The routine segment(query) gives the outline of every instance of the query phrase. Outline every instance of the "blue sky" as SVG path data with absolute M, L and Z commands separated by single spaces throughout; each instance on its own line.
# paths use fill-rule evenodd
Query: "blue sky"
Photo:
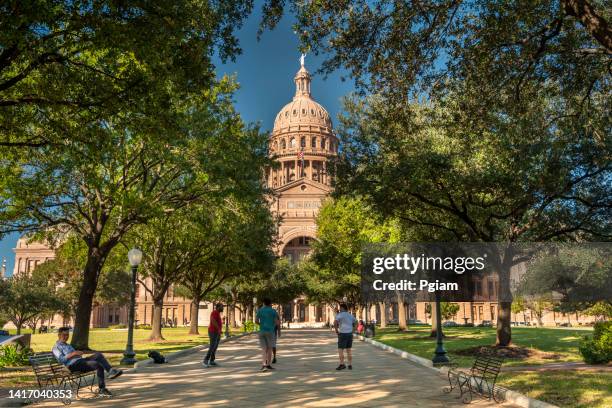
M 258 42 L 256 35 L 260 18 L 260 3 L 238 34 L 243 53 L 237 57 L 235 62 L 223 65 L 217 64 L 218 75 L 235 74 L 241 88 L 235 93 L 235 105 L 245 122 L 259 122 L 265 131 L 271 130 L 275 116 L 282 107 L 292 99 L 295 89 L 293 78 L 299 67 L 298 37 L 292 31 L 293 20 L 291 16 L 285 16 L 274 31 L 266 31 Z M 348 81 L 344 82 L 340 80 L 341 72 L 334 73 L 324 80 L 321 76 L 314 75 L 323 60 L 322 56 L 306 55 L 305 66 L 313 75 L 311 89 L 313 98 L 327 109 L 332 118 L 336 118 L 340 110 L 340 98 L 354 90 L 352 83 Z M 14 257 L 13 249 L 19 234 L 11 234 L 0 241 L 0 259 L 6 256 L 8 273 L 12 274 Z

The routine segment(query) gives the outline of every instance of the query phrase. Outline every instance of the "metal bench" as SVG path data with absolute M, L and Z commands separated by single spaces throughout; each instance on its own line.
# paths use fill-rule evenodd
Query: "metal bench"
M 66 367 L 58 362 L 53 354 L 49 352 L 36 353 L 29 357 L 30 363 L 34 371 L 37 380 L 38 386 L 41 391 L 52 389 L 65 390 L 71 390 L 76 398 L 80 398 L 79 391 L 87 386 L 92 393 L 96 378 L 96 371 L 84 372 L 72 372 Z M 60 399 L 66 406 L 72 402 L 71 398 Z
M 459 398 L 462 398 L 463 403 L 470 403 L 473 398 L 473 394 L 478 394 L 484 396 L 489 400 L 493 399 L 495 402 L 500 403 L 495 392 L 495 384 L 503 362 L 503 358 L 483 355 L 479 355 L 475 360 L 469 372 L 460 371 L 455 367 L 451 367 L 448 372 L 448 380 L 450 385 L 443 390 L 449 394 L 454 388 L 459 388 L 460 392 Z

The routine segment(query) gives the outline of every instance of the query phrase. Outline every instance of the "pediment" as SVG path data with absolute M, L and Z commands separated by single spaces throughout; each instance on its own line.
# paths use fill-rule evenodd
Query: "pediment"
M 319 182 L 305 178 L 302 178 L 275 189 L 276 194 L 318 194 L 327 195 L 331 192 L 331 188 L 329 186 Z

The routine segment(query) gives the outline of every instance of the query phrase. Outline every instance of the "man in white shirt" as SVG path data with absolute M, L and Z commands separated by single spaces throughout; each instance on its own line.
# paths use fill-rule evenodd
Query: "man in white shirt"
M 353 331 L 356 320 L 354 316 L 349 313 L 348 312 L 347 304 L 343 303 L 340 306 L 340 311 L 336 316 L 334 322 L 334 328 L 338 336 L 338 350 L 340 363 L 336 370 L 343 370 L 347 367 L 344 363 L 344 350 L 346 350 L 348 364 L 348 370 L 352 370 L 352 349 Z

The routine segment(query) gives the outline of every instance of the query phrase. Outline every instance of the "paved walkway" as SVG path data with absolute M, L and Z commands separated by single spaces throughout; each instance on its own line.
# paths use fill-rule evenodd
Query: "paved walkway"
M 205 353 L 191 354 L 165 365 L 152 365 L 109 382 L 108 387 L 115 395 L 113 399 L 74 402 L 71 407 L 194 407 L 405 407 L 467 407 L 457 398 L 458 392 L 448 396 L 442 390 L 446 382 L 433 371 L 356 340 L 354 346 L 354 370 L 334 371 L 337 364 L 336 336 L 328 330 L 304 330 L 285 330 L 278 344 L 279 354 L 276 370 L 260 373 L 260 355 L 256 336 L 252 335 L 221 345 L 217 354 L 218 368 L 203 369 L 200 363 Z M 488 407 L 496 405 L 478 399 L 469 406 Z

